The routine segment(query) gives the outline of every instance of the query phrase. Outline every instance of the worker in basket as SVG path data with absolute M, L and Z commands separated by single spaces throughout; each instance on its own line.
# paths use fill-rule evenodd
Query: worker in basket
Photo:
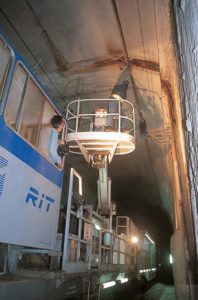
M 122 117 L 123 115 L 123 103 L 125 98 L 126 100 L 127 96 L 127 91 L 129 82 L 128 80 L 124 80 L 122 84 L 119 85 L 115 85 L 112 91 L 111 99 L 116 99 L 119 101 L 112 100 L 109 101 L 109 113 L 115 113 L 119 112 L 119 103 L 120 101 L 121 107 L 121 115 L 120 128 L 123 133 L 129 133 L 129 130 L 125 129 L 124 128 L 124 118 Z M 109 115 L 107 119 L 107 126 L 105 129 L 106 132 L 116 131 L 116 128 L 114 127 L 117 127 L 114 121 L 114 117 L 113 115 Z

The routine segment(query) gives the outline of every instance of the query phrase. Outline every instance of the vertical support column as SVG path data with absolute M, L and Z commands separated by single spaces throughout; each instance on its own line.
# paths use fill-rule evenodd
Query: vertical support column
M 101 168 L 99 169 L 98 188 L 98 201 L 99 203 L 98 207 L 102 214 L 106 215 L 109 214 L 111 201 L 111 181 L 108 177 L 108 170 L 107 161 L 105 163 L 105 168 Z M 105 157 L 106 161 L 107 159 L 107 157 Z

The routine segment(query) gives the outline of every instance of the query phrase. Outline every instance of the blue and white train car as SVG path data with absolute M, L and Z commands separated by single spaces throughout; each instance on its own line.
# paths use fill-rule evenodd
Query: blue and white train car
M 58 167 L 48 160 L 47 140 L 52 129 L 50 125 L 51 118 L 56 114 L 62 115 L 58 109 L 34 76 L 24 61 L 16 52 L 1 32 L 0 34 L 0 243 L 4 243 L 49 249 L 53 249 L 55 246 L 61 194 L 61 189 L 63 174 L 63 169 L 59 169 Z

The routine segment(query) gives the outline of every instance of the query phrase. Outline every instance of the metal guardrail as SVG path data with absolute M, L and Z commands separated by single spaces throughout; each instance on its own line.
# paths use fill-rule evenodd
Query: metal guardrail
M 119 270 L 131 270 L 135 265 L 137 261 L 137 256 L 136 247 L 128 240 L 116 235 L 112 232 L 103 228 L 100 228 L 92 222 L 92 212 L 90 211 L 89 219 L 83 216 L 83 206 L 79 206 L 76 213 L 71 207 L 73 188 L 73 177 L 76 176 L 79 180 L 79 186 L 82 184 L 80 175 L 73 169 L 71 169 L 70 176 L 70 183 L 67 210 L 64 246 L 62 268 L 66 273 L 85 272 L 94 269 L 105 271 L 109 271 L 114 269 Z M 77 230 L 75 235 L 71 233 L 71 215 L 75 218 Z
M 118 271 L 123 265 L 128 270 L 132 268 L 136 263 L 136 247 L 135 247 L 127 240 L 103 228 L 97 231 L 99 231 L 98 249 L 95 248 L 95 253 L 93 250 L 92 255 L 92 263 L 93 261 L 93 264 L 98 256 L 98 262 L 97 264 L 98 270 L 104 269 L 109 271 L 113 269 L 115 266 Z M 94 241 L 94 239 L 96 235 L 94 235 L 93 239 Z
M 72 206 L 73 184 L 74 175 L 77 177 L 79 185 L 79 194 L 82 194 L 82 177 L 71 167 L 70 176 L 70 180 L 68 197 L 66 221 L 64 237 L 63 252 L 61 250 L 61 243 L 57 244 L 57 249 L 53 250 L 25 248 L 23 246 L 9 245 L 8 247 L 9 263 L 8 268 L 10 272 L 15 272 L 17 268 L 17 262 L 20 255 L 27 254 L 36 254 L 47 255 L 56 258 L 58 264 L 59 264 L 62 256 L 62 271 L 69 273 L 78 273 L 87 272 L 92 270 L 105 271 L 129 271 L 137 264 L 137 248 L 127 239 L 117 235 L 114 233 L 93 223 L 92 216 L 100 222 L 104 221 L 101 216 L 97 215 L 92 209 L 92 206 L 79 206 L 75 212 Z M 73 235 L 71 228 L 72 218 L 75 219 L 76 229 L 76 233 Z M 0 275 L 6 274 L 6 263 L 5 262 L 0 273 Z M 59 240 L 62 241 L 62 234 L 60 234 Z M 87 216 L 83 216 L 86 211 Z
M 103 228 L 96 229 L 93 223 L 88 219 L 81 216 L 82 212 L 80 208 L 78 214 L 70 209 L 70 214 L 76 218 L 78 225 L 78 232 L 77 237 L 69 233 L 68 239 L 67 258 L 67 262 L 72 262 L 73 266 L 72 267 L 70 263 L 67 268 L 67 263 L 65 271 L 68 273 L 73 272 L 74 264 L 83 263 L 86 265 L 83 271 L 95 269 L 109 271 L 113 269 L 112 265 L 115 265 L 117 270 L 119 270 L 123 264 L 127 270 L 136 264 L 136 247 L 134 246 L 128 241 Z M 90 230 L 89 241 L 82 238 L 84 228 L 83 223 L 78 221 L 82 221 L 90 226 Z M 74 241 L 73 246 L 71 245 L 71 241 Z
M 132 103 L 124 99 L 122 105 L 119 99 L 112 99 L 82 99 L 74 100 L 69 103 L 67 107 L 67 115 L 66 115 L 68 122 L 68 133 L 79 132 L 83 132 L 94 131 L 94 128 L 92 128 L 92 123 L 94 119 L 98 116 L 98 112 L 96 111 L 98 108 L 107 110 L 105 114 L 106 119 L 112 116 L 114 120 L 117 120 L 116 128 L 115 128 L 117 132 L 121 132 L 121 120 L 126 123 L 126 128 L 129 132 L 129 134 L 135 137 L 135 118 L 134 107 Z M 113 101 L 117 102 L 117 108 L 118 111 L 113 113 L 109 113 L 108 110 L 109 101 Z M 84 120 L 84 128 L 82 126 Z

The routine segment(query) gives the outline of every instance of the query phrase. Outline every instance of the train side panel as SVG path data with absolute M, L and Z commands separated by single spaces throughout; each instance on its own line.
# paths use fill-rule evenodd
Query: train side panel
M 50 121 L 54 114 L 61 114 L 23 60 L 15 51 L 3 34 L 0 33 L 0 243 L 4 243 L 34 247 L 38 248 L 51 249 L 55 248 L 61 193 L 63 171 L 48 160 L 48 154 L 39 148 L 43 143 L 41 132 L 50 129 Z
M 0 146 L 0 219 L 0 242 L 43 248 L 53 249 L 55 245 L 58 218 L 60 202 L 61 188 L 50 181 L 4 148 Z

